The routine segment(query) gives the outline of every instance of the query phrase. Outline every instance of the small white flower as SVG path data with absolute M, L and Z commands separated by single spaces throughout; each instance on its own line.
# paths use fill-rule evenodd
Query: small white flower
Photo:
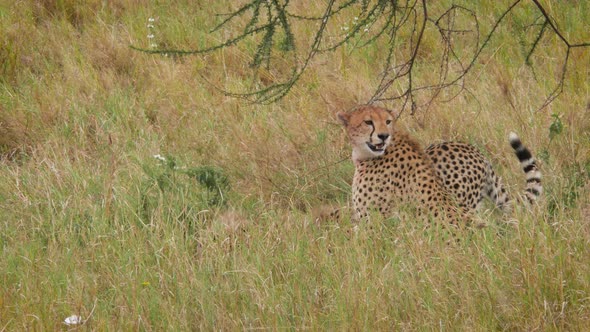
M 83 320 L 81 316 L 75 315 L 71 315 L 64 320 L 64 323 L 67 325 L 75 325 L 82 324 L 83 322 Z
M 154 38 L 154 34 L 149 34 L 148 33 L 147 38 L 152 39 Z
M 159 154 L 153 155 L 154 158 L 161 161 L 166 161 L 166 158 L 160 155 L 161 154 Z
M 150 46 L 152 48 L 157 48 L 158 47 L 156 43 L 151 43 Z
M 155 19 L 151 17 L 147 20 L 150 22 L 155 22 Z
M 154 25 L 152 24 L 147 24 L 147 28 L 154 28 Z
M 358 21 L 358 17 L 354 17 L 354 21 Z
M 364 32 L 368 32 L 369 30 L 370 29 L 366 28 L 365 27 Z

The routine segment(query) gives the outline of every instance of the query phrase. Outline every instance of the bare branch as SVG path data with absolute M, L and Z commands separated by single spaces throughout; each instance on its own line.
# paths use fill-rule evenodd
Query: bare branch
M 541 13 L 545 20 L 543 27 L 539 33 L 531 50 L 527 56 L 527 63 L 537 44 L 542 37 L 544 31 L 547 25 L 549 25 L 553 31 L 566 46 L 566 54 L 563 63 L 561 76 L 559 81 L 554 89 L 550 94 L 542 105 L 537 111 L 539 111 L 545 108 L 550 104 L 563 92 L 570 52 L 572 48 L 583 47 L 589 47 L 590 43 L 582 43 L 572 44 L 568 39 L 564 37 L 543 6 L 536 0 L 532 0 Z
M 564 37 L 545 9 L 538 1 L 539 0 L 532 0 L 544 17 L 545 17 L 546 21 L 551 27 L 554 32 L 568 47 L 568 48 L 575 47 L 581 47 L 590 46 L 590 43 L 586 43 L 572 44 Z
M 337 6 L 334 0 L 327 2 L 322 15 L 318 16 L 290 12 L 290 0 L 249 0 L 246 4 L 231 12 L 210 31 L 214 32 L 229 24 L 240 24 L 238 18 L 246 18 L 240 34 L 208 48 L 192 50 L 164 49 L 156 50 L 130 46 L 136 50 L 151 54 L 163 54 L 179 56 L 209 53 L 223 48 L 232 46 L 247 39 L 257 41 L 250 65 L 256 70 L 262 66 L 270 70 L 276 58 L 285 58 L 286 53 L 293 61 L 291 71 L 283 77 L 265 87 L 245 92 L 222 91 L 226 94 L 260 103 L 272 103 L 284 97 L 300 79 L 317 53 L 333 51 L 347 44 L 356 49 L 376 43 L 386 43 L 387 53 L 379 82 L 368 103 L 402 100 L 402 112 L 409 104 L 413 114 L 418 106 L 428 109 L 446 89 L 453 88 L 453 98 L 465 91 L 467 74 L 471 71 L 505 19 L 523 0 L 514 0 L 493 22 L 489 31 L 480 43 L 481 31 L 477 13 L 464 6 L 452 5 L 436 18 L 429 17 L 428 0 L 379 0 L 372 2 L 365 0 L 348 0 Z M 532 57 L 548 33 L 553 33 L 564 44 L 566 49 L 559 81 L 540 108 L 545 108 L 563 92 L 571 50 L 575 48 L 590 47 L 590 42 L 571 43 L 538 0 L 530 0 L 540 14 L 533 24 L 541 26 L 524 60 L 533 70 Z M 417 83 L 416 70 L 424 35 L 431 28 L 441 37 L 441 51 L 436 82 Z M 348 10 L 355 10 L 357 14 L 353 25 L 347 33 L 332 40 L 325 38 L 328 22 Z M 295 21 L 304 24 L 309 21 L 320 22 L 312 41 L 302 53 L 298 55 L 292 25 Z M 473 53 L 465 58 L 465 51 L 457 48 L 457 40 L 465 41 L 469 37 L 469 45 L 473 45 Z M 455 26 L 458 15 L 467 15 L 472 26 L 466 27 Z M 429 92 L 426 103 L 422 106 L 416 103 L 420 92 Z M 400 58 L 399 51 L 408 49 L 408 53 Z M 407 36 L 407 41 L 399 42 L 400 35 Z M 394 94 L 394 87 L 401 91 Z M 544 21 L 540 24 L 536 22 L 540 19 Z M 277 57 L 276 52 L 282 52 Z
M 546 21 L 545 21 L 542 26 L 539 33 L 536 38 L 529 52 L 526 57 L 525 62 L 526 64 L 530 66 L 531 65 L 531 61 L 530 59 L 536 48 L 539 42 L 542 38 L 546 28 L 548 26 L 548 22 Z

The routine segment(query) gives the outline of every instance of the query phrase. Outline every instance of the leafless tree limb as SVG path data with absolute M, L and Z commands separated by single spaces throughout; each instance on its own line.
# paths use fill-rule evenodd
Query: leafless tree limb
M 273 54 L 280 52 L 279 58 L 287 56 L 293 59 L 290 74 L 285 78 L 258 89 L 244 92 L 223 91 L 229 95 L 261 103 L 273 103 L 288 94 L 301 77 L 317 54 L 333 51 L 345 45 L 361 48 L 377 42 L 385 43 L 387 52 L 378 84 L 367 103 L 402 100 L 402 111 L 409 106 L 413 114 L 418 106 L 428 109 L 433 102 L 439 99 L 443 91 L 455 87 L 459 89 L 449 100 L 467 90 L 465 76 L 471 71 L 505 19 L 518 5 L 526 2 L 534 5 L 543 21 L 525 59 L 527 65 L 532 66 L 532 56 L 539 47 L 541 40 L 551 31 L 566 47 L 559 81 L 540 108 L 545 108 L 563 92 L 571 51 L 576 48 L 590 47 L 590 42 L 573 43 L 564 35 L 543 5 L 537 0 L 514 0 L 494 21 L 490 30 L 480 43 L 480 23 L 476 12 L 464 6 L 452 5 L 438 17 L 431 17 L 428 9 L 430 1 L 424 0 L 378 0 L 374 2 L 366 0 L 348 0 L 339 5 L 333 0 L 328 1 L 322 15 L 317 16 L 294 13 L 289 6 L 291 0 L 251 0 L 236 10 L 226 14 L 224 19 L 210 31 L 216 31 L 231 24 L 239 24 L 238 18 L 248 18 L 240 33 L 219 44 L 204 49 L 190 50 L 160 49 L 156 50 L 131 47 L 136 50 L 151 54 L 164 54 L 180 56 L 209 53 L 247 40 L 254 40 L 258 43 L 250 65 L 255 69 L 262 67 L 269 69 L 273 66 Z M 431 29 L 440 35 L 442 50 L 439 61 L 438 79 L 433 83 L 419 84 L 416 80 L 416 65 L 420 60 L 419 55 L 425 33 Z M 328 23 L 347 10 L 354 10 L 359 13 L 355 23 L 342 38 L 326 38 Z M 311 43 L 303 54 L 299 54 L 292 26 L 298 22 L 318 22 L 319 25 Z M 458 48 L 454 42 L 465 36 L 471 36 L 473 52 L 469 57 L 461 56 L 467 50 Z M 457 28 L 456 23 L 457 15 L 466 15 L 473 26 L 469 28 Z M 424 105 L 417 105 L 416 93 L 429 90 L 429 97 Z M 400 60 L 399 51 L 408 49 L 407 57 Z M 401 43 L 402 30 L 409 43 Z M 401 86 L 401 92 L 395 94 L 395 90 Z

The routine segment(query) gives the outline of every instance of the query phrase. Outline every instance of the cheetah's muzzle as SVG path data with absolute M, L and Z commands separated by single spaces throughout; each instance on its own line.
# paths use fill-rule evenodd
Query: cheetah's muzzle
M 384 142 L 374 145 L 368 142 L 366 143 L 370 150 L 374 152 L 380 153 L 384 151 L 385 146 L 385 142 Z

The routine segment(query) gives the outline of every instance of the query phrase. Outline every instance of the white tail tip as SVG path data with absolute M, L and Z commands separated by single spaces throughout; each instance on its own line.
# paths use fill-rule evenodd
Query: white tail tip
M 510 132 L 509 135 L 509 139 L 511 142 L 514 141 L 519 140 L 519 138 L 517 134 L 513 132 Z

